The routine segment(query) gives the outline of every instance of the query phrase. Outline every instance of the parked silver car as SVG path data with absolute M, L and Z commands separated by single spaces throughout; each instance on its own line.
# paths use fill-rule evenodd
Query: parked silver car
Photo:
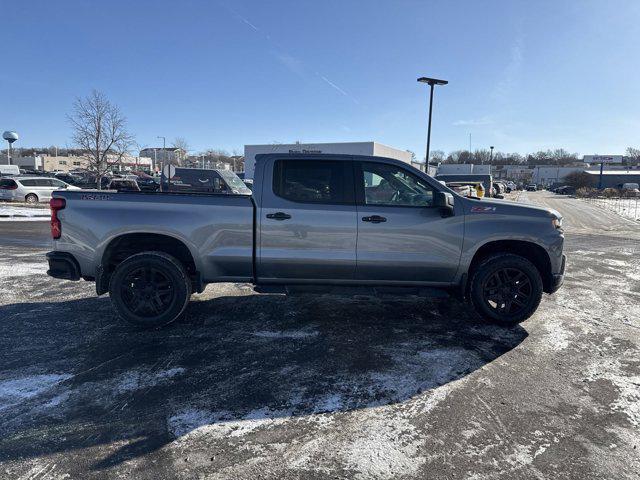
M 23 201 L 30 203 L 46 202 L 50 200 L 54 190 L 80 190 L 80 188 L 70 185 L 58 179 L 39 176 L 15 176 L 10 178 L 6 177 L 0 179 L 0 200 L 11 201 Z

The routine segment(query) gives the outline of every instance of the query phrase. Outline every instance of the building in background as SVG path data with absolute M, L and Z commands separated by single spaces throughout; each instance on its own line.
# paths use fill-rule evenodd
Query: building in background
M 491 165 L 460 164 L 443 164 L 438 164 L 437 170 L 437 174 L 443 175 L 446 174 L 492 174 Z
M 385 145 L 372 141 L 367 142 L 322 143 L 267 144 L 261 145 L 244 145 L 245 178 L 253 179 L 255 164 L 255 156 L 259 154 L 276 153 L 316 154 L 320 153 L 331 154 L 361 155 L 378 156 L 396 159 L 411 164 L 412 162 L 412 154 L 410 152 Z
M 85 157 L 81 156 L 34 155 L 36 156 L 28 156 L 12 158 L 12 164 L 17 165 L 21 168 L 26 169 L 49 172 L 59 171 L 64 172 L 89 169 L 89 163 Z M 112 171 L 124 171 L 137 170 L 150 171 L 151 167 L 151 160 L 148 158 L 125 155 L 118 162 L 115 156 L 110 156 L 108 161 L 112 164 Z M 6 156 L 0 156 L 0 164 L 7 164 L 7 160 Z
M 539 185 L 550 186 L 564 182 L 565 177 L 571 173 L 584 171 L 586 168 L 582 166 L 580 167 L 571 167 L 547 166 L 541 165 L 543 166 L 536 166 L 532 168 L 531 182 Z
M 152 163 L 157 162 L 156 168 L 159 168 L 160 164 L 168 163 L 176 165 L 182 165 L 187 156 L 187 152 L 180 148 L 176 147 L 154 147 L 152 148 L 145 148 L 139 151 L 139 156 L 151 159 Z
M 640 184 L 640 169 L 634 169 L 625 170 L 615 169 L 608 169 L 602 171 L 602 188 L 622 188 L 623 184 L 628 183 L 636 183 Z M 587 170 L 587 173 L 593 178 L 591 180 L 593 187 L 598 187 L 600 180 L 600 169 L 596 170 Z

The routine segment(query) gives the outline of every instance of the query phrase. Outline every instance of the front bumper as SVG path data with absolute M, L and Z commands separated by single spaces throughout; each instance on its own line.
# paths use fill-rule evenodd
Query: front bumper
M 46 254 L 49 266 L 48 275 L 55 278 L 78 281 L 81 277 L 81 274 L 79 265 L 75 258 L 70 253 L 64 252 L 57 252 L 53 251 Z
M 554 274 L 552 276 L 551 288 L 549 293 L 553 293 L 557 291 L 562 285 L 564 280 L 566 264 L 566 255 L 562 254 L 562 260 L 561 269 L 560 273 Z

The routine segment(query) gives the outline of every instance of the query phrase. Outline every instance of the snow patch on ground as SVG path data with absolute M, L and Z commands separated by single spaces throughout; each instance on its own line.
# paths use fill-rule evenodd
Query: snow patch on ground
M 588 203 L 590 203 L 604 209 L 612 211 L 625 218 L 632 220 L 640 220 L 640 198 L 611 199 L 599 198 Z
M 31 276 L 32 275 L 41 275 L 45 274 L 48 268 L 47 264 L 44 262 L 20 262 L 22 263 L 0 264 L 0 279 L 5 280 L 9 280 L 10 278 Z
M 118 394 L 130 392 L 143 388 L 149 388 L 165 382 L 176 376 L 184 373 L 186 369 L 179 367 L 155 372 L 130 371 L 121 375 L 117 383 L 116 390 Z
M 618 397 L 611 405 L 612 409 L 623 412 L 635 427 L 640 427 L 640 375 L 636 373 L 635 375 L 627 372 L 619 358 L 609 358 L 593 364 L 588 367 L 586 376 L 588 380 L 593 381 L 600 379 L 604 379 L 610 381 L 618 390 Z M 640 358 L 627 358 L 630 364 L 637 363 Z
M 48 208 L 40 208 L 36 207 L 32 208 L 26 207 L 7 205 L 0 205 L 0 220 L 10 221 L 31 220 L 46 220 L 50 218 L 50 212 Z
M 357 472 L 354 478 L 365 479 L 387 479 L 415 475 L 426 461 L 424 457 L 418 456 L 425 442 L 425 437 L 419 433 L 409 420 L 401 416 L 393 415 L 386 409 L 374 412 L 370 412 L 362 422 L 362 427 L 357 433 L 355 439 L 348 441 L 337 450 L 344 459 L 347 467 Z
M 301 339 L 306 338 L 313 337 L 317 336 L 319 332 L 315 331 L 309 331 L 301 330 L 297 331 L 261 331 L 253 332 L 254 336 L 263 338 L 282 339 Z
M 24 401 L 37 396 L 49 390 L 59 383 L 72 377 L 70 374 L 42 374 L 7 380 L 0 382 L 0 410 L 16 405 Z
M 260 428 L 280 425 L 286 422 L 291 412 L 273 411 L 265 407 L 248 413 L 240 419 L 234 419 L 230 412 L 223 411 L 215 412 L 199 409 L 185 409 L 167 419 L 168 430 L 176 437 L 208 436 L 214 439 L 219 439 L 231 437 L 241 437 Z
M 546 340 L 547 345 L 552 349 L 556 351 L 560 351 L 566 349 L 569 345 L 570 340 L 573 336 L 572 332 L 566 329 L 562 321 L 557 317 L 545 322 L 545 327 L 547 331 Z

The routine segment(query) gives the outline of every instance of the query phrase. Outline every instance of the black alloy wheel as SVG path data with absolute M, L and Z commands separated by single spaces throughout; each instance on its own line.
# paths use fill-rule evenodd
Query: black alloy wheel
M 184 311 L 191 295 L 191 280 L 183 264 L 174 257 L 166 253 L 157 251 L 150 251 L 132 255 L 119 264 L 111 276 L 109 283 L 109 292 L 112 303 L 119 316 L 125 320 L 136 325 L 152 328 L 162 327 L 176 320 Z
M 487 320 L 504 325 L 513 325 L 527 319 L 535 312 L 541 301 L 543 290 L 542 278 L 539 270 L 531 261 L 519 255 L 510 253 L 496 253 L 485 258 L 472 270 L 469 286 L 468 297 L 472 305 L 478 314 Z

